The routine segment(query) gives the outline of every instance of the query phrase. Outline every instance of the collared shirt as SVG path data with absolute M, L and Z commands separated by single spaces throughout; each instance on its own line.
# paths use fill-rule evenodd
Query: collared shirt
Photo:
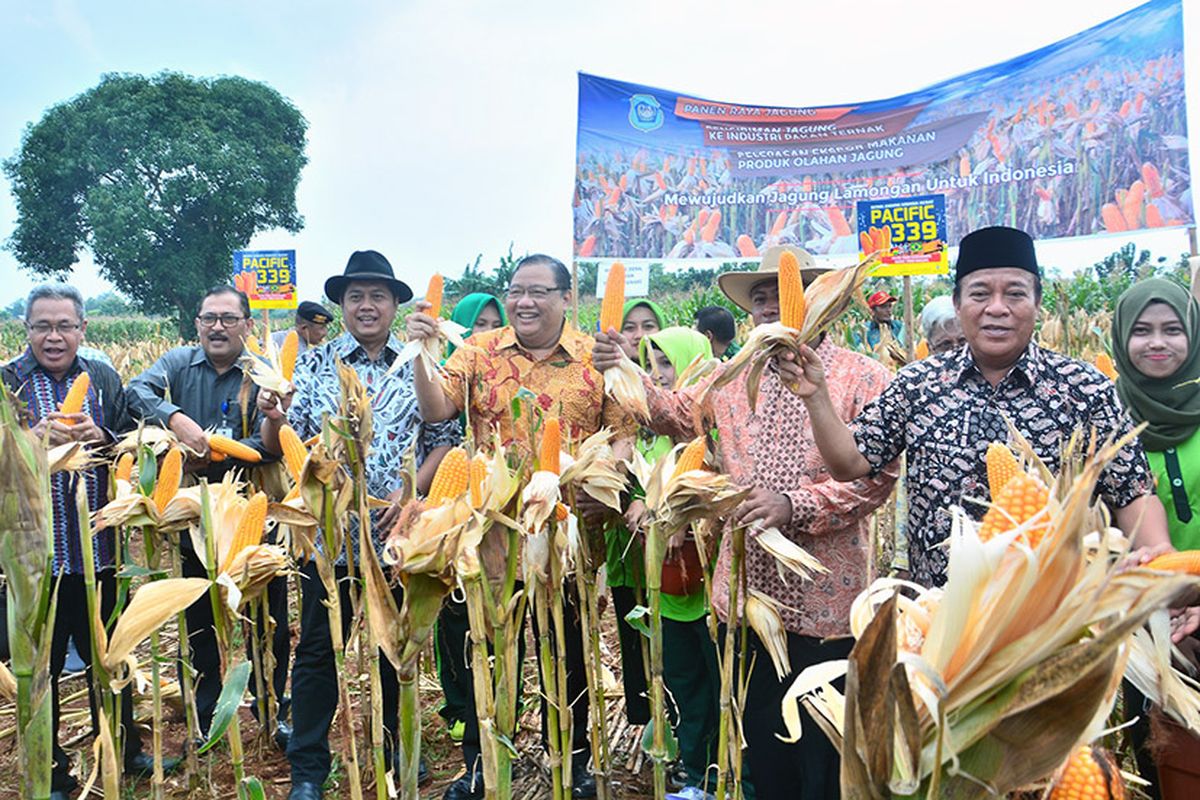
M 564 433 L 577 440 L 590 435 L 607 425 L 618 438 L 634 435 L 637 424 L 616 403 L 605 395 L 603 375 L 593 367 L 591 353 L 593 338 L 564 323 L 557 350 L 538 361 L 520 344 L 512 327 L 507 326 L 473 336 L 468 340 L 469 346 L 457 349 L 445 363 L 445 393 L 460 410 L 467 408 L 475 441 L 479 447 L 490 447 L 493 430 L 498 430 L 502 443 L 528 456 L 530 447 L 529 414 L 524 414 L 514 422 L 511 403 L 521 389 L 535 394 L 537 407 L 560 417 Z
M 714 424 L 718 432 L 717 453 L 722 470 L 738 485 L 764 488 L 789 498 L 793 518 L 780 531 L 821 561 L 830 571 L 803 582 L 795 576 L 782 580 L 773 557 L 747 537 L 745 561 L 748 585 L 778 600 L 787 630 L 814 638 L 848 633 L 850 605 L 867 584 L 871 559 L 868 516 L 889 497 L 898 469 L 893 463 L 875 477 L 844 483 L 832 480 L 814 440 L 808 412 L 802 400 L 785 387 L 772 366 L 762 372 L 757 410 L 750 407 L 746 389 L 748 371 L 709 397 L 704 408 L 705 422 Z M 881 364 L 863 355 L 838 347 L 827 336 L 815 351 L 823 364 L 834 406 L 843 419 L 850 420 L 886 387 L 890 374 Z M 645 379 L 653 430 L 680 439 L 695 436 L 695 406 L 713 377 L 681 391 L 671 392 L 655 388 Z M 729 619 L 728 581 L 732 555 L 730 535 L 723 538 L 712 589 L 714 606 L 724 619 Z
M 1095 432 L 1100 440 L 1129 433 L 1134 426 L 1119 404 L 1113 382 L 1092 366 L 1030 344 L 1006 377 L 994 388 L 981 374 L 967 346 L 910 364 L 899 372 L 880 398 L 865 409 L 851 425 L 860 452 L 875 471 L 896 458 L 904 449 L 908 452 L 909 561 L 914 581 L 929 586 L 944 584 L 949 553 L 941 543 L 949 536 L 951 524 L 950 506 L 959 505 L 977 520 L 983 516 L 989 496 L 985 457 L 988 444 L 1008 440 L 1007 416 L 1051 470 L 1058 472 L 1061 448 L 1073 431 Z M 1120 508 L 1154 490 L 1143 447 L 1136 441 L 1126 446 L 1100 476 L 1099 493 L 1112 509 Z
M 872 349 L 878 346 L 881 340 L 883 327 L 881 324 L 873 319 L 869 319 L 864 328 L 867 346 Z M 893 338 L 899 342 L 903 342 L 905 329 L 902 321 L 898 320 L 891 320 L 888 324 Z
M 370 398 L 373 415 L 373 439 L 366 461 L 367 486 L 371 496 L 382 499 L 401 486 L 404 457 L 410 448 L 415 448 L 415 460 L 418 468 L 433 448 L 457 445 L 462 436 L 457 420 L 433 424 L 422 423 L 419 415 L 411 362 L 392 372 L 388 371 L 403 346 L 392 335 L 378 357 L 373 360 L 350 333 L 344 333 L 331 341 L 307 350 L 298 361 L 293 377 L 296 391 L 288 413 L 289 423 L 302 439 L 319 434 L 324 415 L 336 416 L 339 412 L 340 386 L 337 368 L 338 360 L 354 369 Z M 377 546 L 381 544 L 387 533 L 372 527 Z M 348 527 L 356 542 L 357 524 L 352 520 Z M 372 513 L 372 520 L 376 522 L 382 511 Z
M 218 373 L 201 346 L 182 346 L 170 350 L 144 372 L 130 381 L 127 390 L 130 408 L 134 415 L 166 428 L 173 413 L 182 412 L 204 429 L 222 433 L 260 451 L 266 458 L 272 458 L 262 446 L 257 405 L 258 386 L 248 382 L 244 416 L 242 394 L 244 374 L 239 363 L 222 373 Z M 205 474 L 210 481 L 219 480 L 227 470 L 242 463 L 232 459 L 210 465 Z
M 119 377 L 112 367 L 79 356 L 61 380 L 57 380 L 42 368 L 28 348 L 25 353 L 3 367 L 3 382 L 25 404 L 29 422 L 32 426 L 47 415 L 58 410 L 70 387 L 82 372 L 87 372 L 90 381 L 82 412 L 89 414 L 96 426 L 105 430 L 114 438 L 133 427 Z M 84 480 L 90 511 L 95 512 L 107 502 L 108 480 L 107 462 L 103 461 L 97 467 L 79 473 L 61 472 L 51 476 L 50 484 L 53 515 L 54 573 L 82 574 L 84 570 L 76 498 L 78 480 Z M 102 530 L 93 534 L 94 565 L 98 570 L 114 564 L 114 531 Z

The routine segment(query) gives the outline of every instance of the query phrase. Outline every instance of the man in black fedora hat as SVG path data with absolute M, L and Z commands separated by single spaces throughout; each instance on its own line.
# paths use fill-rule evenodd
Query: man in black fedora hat
M 1112 381 L 1090 365 L 1040 347 L 1032 340 L 1043 288 L 1033 240 L 1023 231 L 1006 227 L 986 227 L 961 239 L 952 300 L 968 346 L 917 361 L 901 370 L 879 398 L 848 425 L 833 413 L 820 364 L 806 348 L 801 359 L 782 362 L 781 370 L 808 407 L 819 448 L 833 476 L 843 481 L 875 473 L 905 450 L 908 454 L 909 522 L 909 559 L 914 581 L 933 587 L 945 583 L 949 552 L 943 545 L 951 530 L 950 506 L 959 505 L 978 520 L 990 498 L 985 459 L 988 443 L 1009 441 L 1007 421 L 1011 421 L 1053 472 L 1059 471 L 1062 447 L 1076 430 L 1104 439 L 1127 435 L 1134 426 L 1120 405 Z M 1143 448 L 1134 438 L 1102 473 L 1098 491 L 1114 514 L 1114 523 L 1147 552 L 1170 548 L 1164 511 L 1157 498 Z
M 372 534 L 378 551 L 397 516 L 404 493 L 402 461 L 413 449 L 418 470 L 416 491 L 426 493 L 443 455 L 462 438 L 457 420 L 428 424 L 420 418 L 413 382 L 413 364 L 390 370 L 403 346 L 391 331 L 400 304 L 412 298 L 411 288 L 396 278 L 388 260 L 377 251 L 355 251 L 342 275 L 328 278 L 324 293 L 341 307 L 345 332 L 328 343 L 308 349 L 298 361 L 293 378 L 295 391 L 285 399 L 261 392 L 259 405 L 264 417 L 262 431 L 264 446 L 271 452 L 279 453 L 278 431 L 285 420 L 303 439 L 318 434 L 325 414 L 338 414 L 340 387 L 337 372 L 339 363 L 354 368 L 372 400 L 373 438 L 365 466 L 369 495 L 393 501 L 389 509 L 372 511 Z M 292 672 L 293 732 L 287 751 L 292 777 L 291 799 L 312 800 L 322 797 L 322 786 L 332 767 L 327 733 L 337 708 L 337 682 L 324 587 L 312 562 L 302 568 L 301 630 Z M 396 740 L 398 691 L 396 673 L 385 657 L 380 659 L 386 749 Z M 351 608 L 345 554 L 339 556 L 334 569 L 341 589 L 342 609 Z M 357 547 L 358 523 L 352 518 L 348 523 L 347 547 Z M 345 613 L 342 618 L 344 641 L 351 618 Z M 402 604 L 401 589 L 396 588 L 396 603 Z

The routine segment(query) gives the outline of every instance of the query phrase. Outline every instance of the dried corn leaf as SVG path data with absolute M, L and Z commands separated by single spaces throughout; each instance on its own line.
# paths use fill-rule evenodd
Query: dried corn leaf
M 101 661 L 110 674 L 116 675 L 122 666 L 127 667 L 128 676 L 122 680 L 114 678 L 113 683 L 114 692 L 130 681 L 137 664 L 131 653 L 139 644 L 203 595 L 211 583 L 205 578 L 170 578 L 145 584 L 139 588 L 120 617 L 106 645 L 102 648 Z

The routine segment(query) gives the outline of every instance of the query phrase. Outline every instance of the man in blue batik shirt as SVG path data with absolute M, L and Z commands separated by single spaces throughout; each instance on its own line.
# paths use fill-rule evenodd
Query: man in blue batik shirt
M 293 379 L 295 392 L 285 399 L 261 392 L 258 405 L 263 414 L 262 438 L 267 451 L 279 453 L 278 432 L 285 419 L 302 439 L 320 432 L 324 415 L 338 413 L 340 394 L 338 361 L 355 370 L 372 402 L 373 438 L 365 466 L 369 495 L 393 501 L 389 508 L 372 512 L 371 528 L 377 551 L 397 516 L 404 493 L 403 468 L 405 454 L 413 448 L 417 467 L 417 493 L 427 492 L 442 456 L 462 438 L 457 420 L 427 425 L 421 421 L 413 382 L 412 363 L 390 371 L 403 346 L 391 331 L 399 305 L 413 298 L 410 287 L 395 278 L 390 262 L 376 251 L 357 251 L 351 256 L 344 275 L 328 279 L 324 293 L 341 307 L 346 332 L 328 343 L 310 349 L 300 356 Z M 292 787 L 289 797 L 298 800 L 319 800 L 331 766 L 328 734 L 338 703 L 337 679 L 324 588 L 312 561 L 303 568 L 301 630 L 292 672 L 293 733 L 287 752 L 291 765 Z M 386 747 L 396 739 L 398 706 L 397 675 L 386 658 L 379 659 Z M 339 557 L 335 570 L 340 584 L 342 609 L 351 606 L 344 557 Z M 357 542 L 357 525 L 351 520 L 347 547 Z M 342 616 L 344 640 L 351 615 Z M 402 603 L 401 589 L 396 588 L 397 605 Z

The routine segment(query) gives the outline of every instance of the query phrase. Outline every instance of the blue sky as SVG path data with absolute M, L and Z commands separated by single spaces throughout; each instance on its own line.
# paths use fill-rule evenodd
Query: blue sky
M 565 259 L 570 257 L 577 70 L 724 100 L 777 105 L 825 105 L 893 96 L 1009 58 L 1072 34 L 1138 5 L 1130 0 L 1095 0 L 1085 4 L 1011 0 L 1004 3 L 864 0 L 852 4 L 699 0 L 585 3 L 349 2 L 224 2 L 158 3 L 0 0 L 0 158 L 17 152 L 22 131 L 50 106 L 93 87 L 104 72 L 154 73 L 166 69 L 206 76 L 233 74 L 267 82 L 294 102 L 310 121 L 308 156 L 297 199 L 307 227 L 295 236 L 279 231 L 259 234 L 252 247 L 297 249 L 301 297 L 319 296 L 325 277 L 340 272 L 351 250 L 381 250 L 419 294 L 432 271 L 456 274 L 480 252 L 486 266 L 508 250 L 549 252 Z M 1130 239 L 1120 236 L 1044 245 L 1042 260 L 1066 267 L 1087 265 Z M 0 253 L 0 306 L 24 294 L 35 282 L 6 251 Z M 1200 3 L 1184 3 L 1189 77 L 1200 82 Z M 1172 259 L 1188 248 L 1184 232 L 1138 237 L 1138 244 Z M 106 289 L 84 251 L 74 279 L 87 296 Z M 16 212 L 7 182 L 0 177 L 0 239 L 8 240 Z M 1200 124 L 1195 89 L 1189 95 L 1190 122 Z

